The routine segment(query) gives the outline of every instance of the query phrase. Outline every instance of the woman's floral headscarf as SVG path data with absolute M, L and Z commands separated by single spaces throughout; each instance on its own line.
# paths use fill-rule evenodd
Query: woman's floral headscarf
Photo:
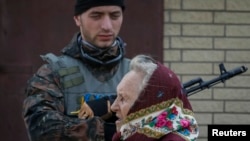
M 157 63 L 157 68 L 154 72 L 149 80 L 147 85 L 143 91 L 140 94 L 138 98 L 130 110 L 126 119 L 121 127 L 120 132 L 116 133 L 113 139 L 114 141 L 118 140 L 135 141 L 152 141 L 159 140 L 166 141 L 164 140 L 192 141 L 196 140 L 198 136 L 198 125 L 193 113 L 192 108 L 190 104 L 179 80 L 175 73 L 160 63 Z

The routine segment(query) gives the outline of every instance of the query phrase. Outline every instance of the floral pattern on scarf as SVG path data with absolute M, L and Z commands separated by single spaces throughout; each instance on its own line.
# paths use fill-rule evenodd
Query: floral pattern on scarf
M 184 109 L 183 106 L 182 101 L 177 98 L 174 98 L 152 106 L 129 115 L 126 119 L 125 123 L 121 128 L 121 136 L 122 134 L 121 140 L 124 140 L 130 136 L 137 132 L 145 135 L 150 137 L 158 139 L 167 134 L 171 132 L 177 134 L 178 134 L 188 141 L 194 141 L 197 139 L 198 135 L 198 127 L 197 122 L 195 119 L 192 111 L 188 109 Z

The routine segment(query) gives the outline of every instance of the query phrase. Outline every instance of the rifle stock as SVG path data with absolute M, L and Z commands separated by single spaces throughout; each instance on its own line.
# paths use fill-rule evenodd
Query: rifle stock
M 226 70 L 223 63 L 219 64 L 219 66 L 221 75 L 217 77 L 208 81 L 203 81 L 202 78 L 199 77 L 191 80 L 185 83 L 183 83 L 183 87 L 187 95 L 188 96 L 192 95 L 196 93 L 205 89 L 207 89 L 219 83 L 223 83 L 227 80 L 231 78 L 241 74 L 247 71 L 248 69 L 247 67 L 243 66 L 235 68 L 229 71 L 226 71 Z

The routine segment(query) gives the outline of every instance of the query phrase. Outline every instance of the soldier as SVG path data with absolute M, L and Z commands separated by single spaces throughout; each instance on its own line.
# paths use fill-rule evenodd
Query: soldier
M 117 128 L 117 133 L 113 136 L 113 141 L 193 141 L 197 140 L 198 134 L 198 126 L 190 103 L 186 96 L 186 95 L 178 78 L 175 73 L 160 63 L 154 60 L 150 56 L 142 55 L 138 55 L 131 60 L 131 69 L 123 78 L 117 87 L 117 97 L 110 109 L 115 112 L 118 119 L 116 122 Z
M 123 21 L 124 4 L 124 0 L 76 0 L 75 9 L 74 21 L 81 31 L 74 35 L 70 43 L 63 48 L 60 57 L 50 53 L 41 56 L 43 60 L 48 62 L 42 65 L 29 81 L 26 90 L 27 97 L 25 99 L 23 105 L 23 116 L 30 140 L 35 141 L 84 141 L 103 140 L 110 141 L 116 129 L 114 122 L 116 118 L 110 110 L 110 106 L 116 96 L 116 87 L 118 83 L 127 72 L 130 60 L 124 57 L 124 50 L 125 44 L 118 35 Z

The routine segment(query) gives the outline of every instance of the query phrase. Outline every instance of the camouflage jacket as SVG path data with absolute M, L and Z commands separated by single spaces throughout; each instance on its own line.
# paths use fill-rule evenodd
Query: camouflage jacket
M 64 114 L 65 109 L 64 104 L 64 96 L 62 92 L 62 85 L 59 80 L 60 80 L 60 76 L 53 72 L 51 64 L 43 64 L 28 82 L 28 85 L 26 89 L 26 94 L 28 96 L 24 99 L 23 108 L 23 116 L 28 133 L 29 137 L 32 141 L 51 141 L 49 140 L 58 141 L 100 141 L 104 140 L 104 121 L 98 117 L 96 117 L 86 120 L 80 119 L 76 117 L 71 117 Z M 76 36 L 74 36 L 71 42 L 62 51 L 62 53 L 73 57 L 80 60 L 80 52 L 77 46 L 76 41 Z M 96 74 L 102 78 L 104 78 L 111 75 L 108 73 L 102 75 L 98 74 L 98 70 L 94 70 Z M 110 72 L 113 72 L 112 69 Z

